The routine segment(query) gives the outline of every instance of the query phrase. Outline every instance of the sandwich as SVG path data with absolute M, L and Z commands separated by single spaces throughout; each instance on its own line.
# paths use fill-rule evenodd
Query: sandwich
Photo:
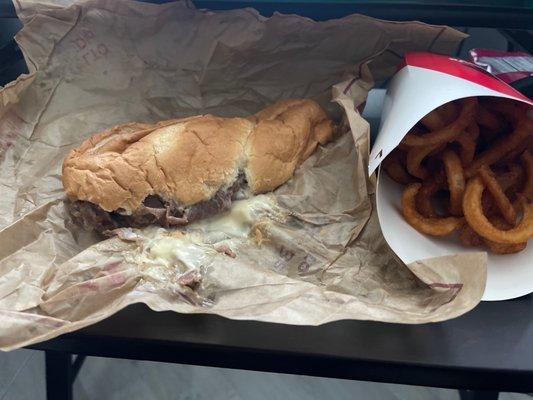
M 316 102 L 306 99 L 291 99 L 278 102 L 247 118 L 223 118 L 211 115 L 201 115 L 149 124 L 137 123 L 122 124 L 94 135 L 69 152 L 63 163 L 62 182 L 68 198 L 67 207 L 75 223 L 87 229 L 102 233 L 123 227 L 139 228 L 150 225 L 169 227 L 179 226 L 229 210 L 234 200 L 274 190 L 292 177 L 297 166 L 310 156 L 318 145 L 326 143 L 332 138 L 333 124 L 324 111 Z

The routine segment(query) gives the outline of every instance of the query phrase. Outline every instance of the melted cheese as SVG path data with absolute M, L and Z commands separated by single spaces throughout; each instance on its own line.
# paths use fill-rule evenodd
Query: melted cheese
M 150 257 L 154 258 L 167 264 L 183 264 L 190 268 L 198 268 L 209 262 L 212 256 L 206 247 L 191 240 L 185 236 L 179 238 L 166 236 L 155 239 L 149 250 Z
M 230 211 L 224 214 L 192 223 L 186 227 L 187 231 L 182 235 L 169 236 L 166 230 L 159 228 L 145 231 L 150 238 L 141 257 L 146 267 L 160 265 L 177 267 L 181 270 L 187 270 L 193 268 L 198 268 L 208 265 L 218 253 L 212 244 L 228 239 L 241 240 L 248 237 L 254 222 L 266 214 L 276 216 L 281 214 L 270 197 L 263 195 L 259 195 L 245 200 L 235 201 Z
M 191 229 L 199 229 L 205 232 L 221 232 L 233 237 L 244 237 L 248 236 L 252 225 L 257 216 L 258 211 L 271 205 L 266 202 L 265 196 L 256 196 L 249 199 L 236 201 L 233 203 L 229 212 L 214 217 L 199 221 L 191 225 Z

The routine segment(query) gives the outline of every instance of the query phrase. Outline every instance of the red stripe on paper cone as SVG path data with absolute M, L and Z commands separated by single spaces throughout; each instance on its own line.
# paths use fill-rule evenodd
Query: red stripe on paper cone
M 443 73 L 464 79 L 487 88 L 498 92 L 502 94 L 514 97 L 533 105 L 533 101 L 528 98 L 513 88 L 503 81 L 481 68 L 469 62 L 451 57 L 431 53 L 419 52 L 407 53 L 400 67 L 400 69 L 406 66 L 413 66 L 427 69 Z

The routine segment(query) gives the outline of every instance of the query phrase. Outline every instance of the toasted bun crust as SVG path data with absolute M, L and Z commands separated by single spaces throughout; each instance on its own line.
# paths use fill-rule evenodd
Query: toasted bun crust
M 327 117 L 323 109 L 314 101 L 305 99 L 291 99 L 278 102 L 248 118 L 256 124 L 247 145 L 247 180 L 252 192 L 257 193 L 271 191 L 283 184 L 293 176 L 295 168 L 312 154 L 319 143 L 323 144 L 331 139 L 333 131 L 333 123 Z
M 62 180 L 66 192 L 70 199 L 90 201 L 107 211 L 122 210 L 129 213 L 135 211 L 148 195 L 157 195 L 167 200 L 173 200 L 185 206 L 208 200 L 220 189 L 231 185 L 240 171 L 244 171 L 252 193 L 271 191 L 291 178 L 297 165 L 308 157 L 319 143 L 325 143 L 331 138 L 333 125 L 319 105 L 310 100 L 284 100 L 248 118 L 221 118 L 210 115 L 205 115 L 150 124 L 132 123 L 119 125 L 91 137 L 69 153 L 63 163 Z

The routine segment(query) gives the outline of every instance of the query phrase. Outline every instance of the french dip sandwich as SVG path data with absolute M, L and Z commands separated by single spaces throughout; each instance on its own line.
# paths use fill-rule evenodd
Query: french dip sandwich
M 297 166 L 311 155 L 317 146 L 331 140 L 334 125 L 324 111 L 315 101 L 304 99 L 292 99 L 278 102 L 247 118 L 223 118 L 210 115 L 202 115 L 150 124 L 134 123 L 123 124 L 94 135 L 69 153 L 63 163 L 62 182 L 69 199 L 67 205 L 74 222 L 89 230 L 103 232 L 122 227 L 142 227 L 150 225 L 169 227 L 182 225 L 228 210 L 233 200 L 274 190 L 292 177 Z

